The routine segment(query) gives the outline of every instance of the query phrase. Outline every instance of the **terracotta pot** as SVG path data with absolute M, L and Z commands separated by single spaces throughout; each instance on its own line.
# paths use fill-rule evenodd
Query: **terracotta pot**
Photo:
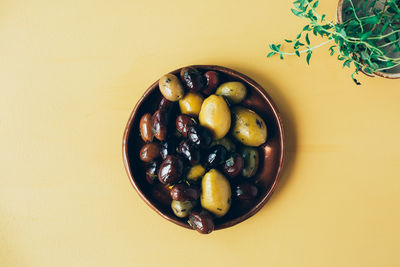
M 362 72 L 368 76 L 373 77 L 377 76 L 390 79 L 396 79 L 400 78 L 400 68 L 398 67 L 397 67 L 392 70 L 389 70 L 389 72 L 374 72 L 373 75 L 364 72 Z M 343 6 L 346 0 L 339 0 L 337 10 L 337 23 L 343 23 Z M 364 1 L 366 0 L 362 0 Z

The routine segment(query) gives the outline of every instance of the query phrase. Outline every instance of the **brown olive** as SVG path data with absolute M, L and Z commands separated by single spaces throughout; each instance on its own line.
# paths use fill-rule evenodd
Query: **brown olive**
M 148 143 L 143 146 L 140 151 L 140 159 L 145 162 L 151 162 L 153 161 L 160 156 L 160 145 L 157 143 L 151 142 L 153 143 Z
M 245 181 L 236 186 L 235 193 L 236 197 L 241 200 L 251 200 L 255 199 L 258 193 L 258 188 L 254 185 L 247 181 Z
M 200 161 L 200 152 L 199 148 L 194 145 L 194 144 L 190 142 L 191 141 L 187 139 L 183 141 L 180 144 L 178 149 L 181 154 L 191 163 L 189 164 L 195 165 L 199 163 Z
M 216 89 L 219 83 L 219 76 L 217 72 L 213 71 L 209 71 L 205 73 L 204 76 L 206 80 L 206 86 L 203 90 L 202 92 L 207 96 L 210 95 L 215 92 Z
M 205 79 L 197 69 L 189 67 L 186 67 L 181 70 L 180 75 L 184 85 L 191 91 L 193 92 L 197 92 L 201 90 L 205 85 Z
M 151 187 L 151 195 L 156 202 L 165 207 L 170 206 L 172 200 L 170 196 L 170 194 L 168 190 L 164 185 L 158 183 Z
M 171 189 L 170 194 L 173 200 L 182 201 L 192 201 L 197 200 L 200 196 L 200 190 L 198 187 L 192 186 L 189 187 L 187 184 L 177 184 Z
M 163 96 L 159 104 L 158 109 L 163 110 L 169 110 L 173 107 L 174 103 L 174 102 L 168 100 L 164 97 Z
M 188 139 L 193 143 L 201 148 L 205 148 L 209 147 L 212 141 L 213 137 L 211 131 L 204 127 L 196 124 L 197 125 L 190 126 L 188 130 Z
M 161 144 L 161 149 L 160 153 L 163 160 L 169 155 L 171 155 L 175 153 L 177 148 L 177 140 L 174 138 L 170 138 Z
M 179 132 L 186 138 L 187 138 L 188 134 L 188 130 L 190 126 L 192 126 L 196 124 L 196 122 L 194 118 L 190 116 L 185 114 L 180 114 L 176 119 L 176 127 Z
M 212 217 L 209 213 L 204 211 L 200 212 L 196 211 L 192 211 L 189 217 L 189 218 L 188 222 L 191 227 L 199 232 L 199 233 L 203 234 L 207 234 L 211 233 L 214 229 L 214 223 Z
M 217 145 L 212 147 L 211 147 L 206 158 L 206 160 L 205 164 L 207 168 L 214 168 L 223 163 L 226 159 L 227 155 L 227 151 L 225 147 L 221 145 Z
M 151 124 L 152 115 L 149 113 L 145 113 L 141 118 L 139 126 L 141 138 L 146 142 L 151 142 L 153 139 L 153 134 Z
M 183 162 L 178 156 L 170 155 L 166 157 L 166 158 L 161 164 L 158 173 L 158 178 L 161 183 L 166 184 L 172 184 L 177 182 L 181 179 L 183 172 Z
M 148 167 L 147 165 L 146 172 L 146 179 L 149 184 L 154 184 L 157 179 L 157 173 L 159 166 L 160 165 L 158 161 L 153 161 Z
M 237 153 L 233 153 L 225 162 L 223 168 L 224 173 L 229 176 L 231 177 L 235 177 L 240 174 L 244 166 L 244 161 L 242 157 Z
M 168 129 L 168 112 L 165 110 L 161 110 L 159 109 L 153 114 L 152 119 L 152 128 L 154 135 L 158 140 L 162 141 L 166 140 Z

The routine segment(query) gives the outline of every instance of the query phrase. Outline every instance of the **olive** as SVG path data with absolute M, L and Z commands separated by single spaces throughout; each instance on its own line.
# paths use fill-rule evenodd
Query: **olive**
M 159 109 L 153 114 L 152 119 L 152 128 L 154 135 L 158 140 L 162 141 L 166 140 L 168 129 L 168 112 L 165 110 L 161 110 Z
M 242 173 L 243 177 L 248 178 L 249 178 L 256 174 L 257 170 L 258 170 L 259 160 L 259 154 L 257 149 L 256 148 L 248 147 L 243 147 L 241 150 L 241 154 L 244 161 L 244 167 L 242 171 Z
M 185 114 L 180 114 L 176 119 L 176 127 L 179 132 L 186 138 L 187 138 L 188 134 L 188 130 L 190 126 L 192 126 L 196 124 L 196 122 L 194 118 L 190 116 Z
M 180 73 L 181 79 L 186 87 L 187 88 L 191 91 L 196 92 L 200 91 L 204 87 L 206 82 L 204 78 L 198 70 L 194 68 L 190 67 L 186 67 L 182 69 Z
M 177 217 L 183 218 L 189 216 L 190 213 L 194 206 L 194 203 L 190 201 L 182 201 L 172 200 L 171 205 L 171 207 L 174 213 Z
M 191 227 L 199 232 L 199 233 L 203 234 L 207 234 L 211 233 L 214 229 L 214 223 L 211 215 L 208 213 L 204 211 L 200 212 L 196 211 L 194 211 L 190 214 L 188 222 Z
M 151 124 L 152 115 L 150 113 L 146 113 L 141 117 L 139 126 L 141 138 L 142 138 L 144 142 L 151 142 L 153 139 L 153 134 Z
M 216 167 L 221 164 L 226 160 L 227 155 L 227 151 L 225 147 L 221 145 L 218 145 L 211 147 L 206 158 L 206 162 L 205 163 L 208 168 L 212 168 Z
M 215 140 L 211 143 L 211 147 L 212 146 L 219 144 L 224 146 L 227 150 L 227 151 L 231 153 L 236 151 L 236 146 L 229 138 L 225 136 L 225 137 L 221 139 Z
M 202 92 L 207 96 L 210 95 L 215 92 L 216 89 L 219 83 L 219 76 L 217 72 L 213 71 L 207 71 L 204 75 L 204 76 L 206 80 L 206 86 L 203 90 Z
M 145 162 L 151 162 L 153 161 L 160 156 L 160 145 L 157 143 L 151 142 L 153 143 L 148 143 L 143 146 L 140 151 L 140 159 Z
M 177 184 L 171 189 L 170 194 L 173 200 L 182 201 L 192 201 L 197 200 L 200 196 L 200 190 L 198 187 L 192 186 L 189 187 L 187 184 Z
M 159 104 L 158 109 L 163 110 L 168 110 L 172 109 L 172 108 L 174 104 L 174 102 L 168 100 L 164 97 L 163 96 Z
M 183 173 L 183 163 L 181 159 L 177 156 L 172 155 L 168 155 L 165 160 L 161 163 L 158 173 L 158 178 L 161 183 L 166 184 L 171 184 L 175 183 L 179 181 Z
M 207 148 L 211 144 L 213 137 L 212 133 L 206 128 L 200 125 L 195 125 L 189 127 L 188 134 L 188 139 L 196 145 L 200 147 L 201 148 Z
M 195 165 L 199 163 L 200 161 L 200 151 L 194 144 L 190 142 L 191 141 L 187 139 L 183 141 L 180 144 L 178 149 L 181 154 L 191 163 L 189 164 Z
M 146 179 L 149 184 L 154 184 L 158 176 L 157 177 L 157 172 L 160 164 L 159 163 L 158 161 L 153 161 L 148 167 L 147 165 L 146 172 Z
M 202 165 L 198 164 L 199 165 L 192 166 L 189 170 L 187 174 L 187 179 L 191 182 L 196 182 L 204 175 L 206 170 L 205 169 Z
M 243 200 L 251 200 L 255 199 L 258 193 L 258 188 L 254 185 L 249 182 L 245 181 L 236 186 L 235 190 L 235 194 L 238 199 Z
M 242 157 L 237 153 L 233 153 L 225 162 L 223 168 L 224 173 L 229 176 L 231 177 L 235 177 L 240 174 L 244 166 L 244 161 Z
M 177 101 L 183 97 L 184 95 L 184 89 L 181 83 L 178 78 L 174 75 L 170 73 L 163 76 L 159 79 L 159 89 L 161 93 L 167 100 L 172 101 L 172 102 Z
M 163 185 L 158 183 L 151 187 L 151 195 L 155 201 L 163 206 L 169 206 L 171 203 L 171 199 L 170 194 L 166 187 Z
M 171 138 L 166 141 L 162 143 L 161 148 L 161 149 L 160 153 L 163 160 L 169 155 L 173 154 L 176 152 L 177 146 L 177 142 L 175 138 Z

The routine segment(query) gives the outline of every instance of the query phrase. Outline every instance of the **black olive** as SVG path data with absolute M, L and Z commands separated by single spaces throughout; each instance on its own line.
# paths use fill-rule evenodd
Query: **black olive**
M 169 138 L 168 140 L 162 143 L 160 153 L 163 160 L 169 155 L 175 154 L 177 147 L 177 140 L 174 138 Z
M 189 141 L 191 140 L 185 140 L 181 142 L 179 146 L 179 152 L 191 163 L 189 164 L 195 165 L 199 163 L 200 161 L 200 152 L 199 148 L 194 145 L 194 144 Z
M 212 147 L 211 147 L 206 158 L 206 160 L 205 164 L 207 168 L 214 168 L 221 164 L 225 162 L 227 155 L 227 151 L 225 147 L 221 145 L 216 145 Z
M 201 148 L 205 148 L 209 147 L 212 141 L 212 135 L 211 131 L 204 127 L 200 125 L 196 124 L 197 125 L 190 126 L 188 132 L 188 139 L 193 143 Z

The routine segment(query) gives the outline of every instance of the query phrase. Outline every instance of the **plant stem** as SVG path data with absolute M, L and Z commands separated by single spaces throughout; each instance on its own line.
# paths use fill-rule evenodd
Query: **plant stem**
M 356 19 L 359 23 L 360 25 L 361 31 L 364 32 L 363 26 L 361 21 L 357 15 L 355 9 L 354 5 L 352 1 L 353 0 L 349 0 L 349 1 L 352 6 L 354 15 Z
M 334 39 L 331 39 L 318 45 L 313 47 L 311 47 L 308 49 L 306 49 L 299 51 L 300 54 L 308 52 L 320 47 L 332 41 Z M 278 54 L 287 55 L 296 55 L 296 53 L 289 53 L 285 52 L 281 52 Z

